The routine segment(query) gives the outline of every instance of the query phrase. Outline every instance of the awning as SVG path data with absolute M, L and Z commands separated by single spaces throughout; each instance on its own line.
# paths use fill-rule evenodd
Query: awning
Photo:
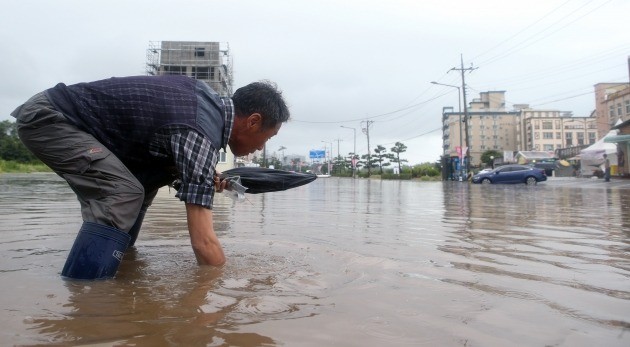
M 609 143 L 629 142 L 630 142 L 630 134 L 626 135 L 611 135 L 607 136 L 604 138 L 604 142 Z

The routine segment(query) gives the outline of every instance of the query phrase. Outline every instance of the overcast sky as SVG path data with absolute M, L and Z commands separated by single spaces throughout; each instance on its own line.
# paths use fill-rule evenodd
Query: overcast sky
M 68 84 L 119 76 L 145 74 L 146 52 L 150 42 L 167 40 L 228 42 L 234 61 L 235 89 L 255 80 L 268 79 L 277 83 L 290 105 L 292 119 L 267 145 L 270 152 L 286 146 L 285 154 L 308 155 L 308 150 L 333 146 L 335 157 L 339 143 L 341 155 L 353 151 L 353 131 L 340 126 L 356 128 L 357 153 L 366 154 L 365 120 L 370 120 L 370 146 L 392 147 L 397 140 L 409 147 L 402 156 L 412 163 L 435 162 L 441 154 L 441 111 L 444 106 L 457 107 L 457 89 L 433 85 L 431 81 L 461 86 L 461 74 L 450 69 L 459 66 L 462 53 L 465 66 L 478 68 L 466 74 L 468 101 L 485 91 L 505 90 L 508 109 L 514 104 L 527 103 L 534 107 L 570 111 L 577 116 L 588 116 L 595 106 L 592 85 L 601 82 L 628 82 L 627 58 L 630 53 L 628 26 L 629 0 L 539 0 L 517 1 L 491 0 L 388 0 L 280 1 L 272 0 L 174 1 L 106 0 L 5 0 L 0 16 L 1 57 L 0 72 L 0 120 L 10 119 L 9 113 L 33 94 L 61 82 Z

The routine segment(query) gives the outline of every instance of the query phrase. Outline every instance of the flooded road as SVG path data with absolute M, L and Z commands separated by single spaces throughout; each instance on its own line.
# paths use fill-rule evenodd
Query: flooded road
M 78 203 L 65 182 L 51 174 L 0 175 L 0 255 L 1 346 L 493 346 L 630 346 L 630 185 L 612 189 L 604 185 L 547 182 L 536 186 L 484 186 L 455 182 L 416 182 L 326 178 L 289 191 L 247 196 L 247 201 L 235 202 L 217 193 L 214 210 L 215 225 L 229 261 L 223 268 L 198 267 L 189 244 L 184 207 L 168 189 L 161 190 L 146 218 L 134 251 L 127 253 L 115 280 L 87 282 L 61 280 L 59 274 L 81 223 Z

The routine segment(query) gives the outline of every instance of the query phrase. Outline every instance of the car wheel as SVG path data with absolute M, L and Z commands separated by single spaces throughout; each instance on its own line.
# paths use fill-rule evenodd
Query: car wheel
M 531 176 L 529 178 L 528 176 L 525 182 L 527 185 L 536 185 L 537 183 L 537 181 L 535 177 Z
M 480 182 L 483 184 L 490 184 L 492 183 L 490 179 L 489 178 L 485 178 Z

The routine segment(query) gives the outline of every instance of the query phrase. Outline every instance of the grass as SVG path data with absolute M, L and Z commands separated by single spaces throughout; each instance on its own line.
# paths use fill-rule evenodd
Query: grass
M 0 158 L 0 173 L 21 173 L 44 172 L 52 172 L 52 170 L 42 163 L 18 163 L 20 162 L 1 160 Z

